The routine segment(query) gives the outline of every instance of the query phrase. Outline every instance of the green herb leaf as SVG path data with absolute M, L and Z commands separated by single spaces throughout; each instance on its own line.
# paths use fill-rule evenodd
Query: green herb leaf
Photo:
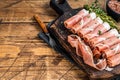
M 110 24 L 111 28 L 116 28 L 118 30 L 116 23 L 116 21 L 109 16 L 101 9 L 99 4 L 98 1 L 99 0 L 95 0 L 95 2 L 90 5 L 86 5 L 83 7 L 87 10 L 89 10 L 89 12 L 95 12 L 98 18 L 99 16 L 104 22 L 108 22 Z
M 99 29 L 98 34 L 99 35 L 103 34 L 102 33 Z

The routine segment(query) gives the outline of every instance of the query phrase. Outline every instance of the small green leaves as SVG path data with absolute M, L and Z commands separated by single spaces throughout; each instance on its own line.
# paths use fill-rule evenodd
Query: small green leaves
M 102 33 L 99 29 L 98 34 L 99 35 L 103 34 Z
M 98 18 L 99 16 L 104 22 L 108 22 L 110 24 L 111 28 L 116 28 L 118 30 L 116 23 L 116 21 L 109 16 L 101 9 L 99 5 L 98 0 L 94 0 L 96 1 L 90 5 L 84 5 L 84 8 L 87 10 L 89 10 L 89 12 L 95 12 Z

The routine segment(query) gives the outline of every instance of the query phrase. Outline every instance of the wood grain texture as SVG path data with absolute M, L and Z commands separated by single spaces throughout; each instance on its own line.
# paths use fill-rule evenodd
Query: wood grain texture
M 34 22 L 33 17 L 34 14 L 38 14 L 41 15 L 42 18 L 44 22 L 48 22 L 55 19 L 57 15 L 54 11 L 54 10 L 51 9 L 49 5 L 49 1 L 51 0 L 33 0 L 35 1 L 31 0 L 11 0 L 13 1 L 7 0 L 2 0 L 0 4 L 1 5 L 0 8 L 0 19 L 3 19 L 4 24 L 6 22 Z M 79 0 L 68 0 L 69 4 L 73 7 L 71 8 L 76 8 L 81 7 L 85 4 L 89 4 L 95 0 L 81 0 L 83 1 Z
M 0 5 L 0 21 L 2 18 L 2 22 L 0 25 L 0 80 L 88 80 L 87 76 L 86 75 L 82 70 L 71 63 L 59 53 L 58 53 L 48 46 L 43 40 L 39 39 L 37 35 L 41 30 L 36 22 L 33 17 L 36 14 L 40 15 L 42 19 L 46 24 L 51 21 L 55 19 L 58 15 L 55 12 L 55 11 L 50 8 L 49 3 L 50 0 L 1 0 Z M 82 7 L 85 4 L 89 4 L 95 0 L 68 0 L 69 4 L 74 8 Z M 104 0 L 99 0 L 102 5 L 103 8 L 104 6 Z

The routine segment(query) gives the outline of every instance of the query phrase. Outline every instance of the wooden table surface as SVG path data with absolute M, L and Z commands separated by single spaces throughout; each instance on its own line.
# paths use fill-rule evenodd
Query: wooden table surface
M 2 21 L 0 25 L 0 80 L 88 80 L 87 75 L 80 69 L 73 64 L 68 61 L 68 60 L 48 46 L 43 40 L 39 39 L 37 35 L 41 30 L 38 25 L 38 23 L 34 20 L 33 15 L 38 14 L 46 24 L 51 21 L 53 20 L 58 16 L 55 12 L 55 11 L 50 8 L 49 3 L 50 0 L 1 0 L 0 3 L 0 19 L 2 19 Z M 68 0 L 69 4 L 74 8 L 82 7 L 85 4 L 90 4 L 90 3 L 95 0 Z M 104 0 L 100 0 L 100 5 L 101 3 L 103 8 L 104 6 Z

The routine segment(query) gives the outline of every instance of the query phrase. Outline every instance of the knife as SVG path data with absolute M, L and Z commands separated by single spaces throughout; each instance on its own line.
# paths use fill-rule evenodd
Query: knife
M 64 53 L 68 53 L 62 47 L 60 44 L 54 41 L 54 39 L 50 36 L 50 33 L 48 32 L 47 28 L 50 28 L 50 27 L 54 23 L 55 20 L 49 23 L 48 24 L 47 26 L 41 21 L 40 17 L 37 15 L 34 16 L 36 20 L 39 24 L 43 31 L 43 32 L 41 32 L 38 35 L 42 39 L 48 44 L 56 51 L 63 55 L 64 57 L 66 57 L 71 63 L 75 63 L 74 60 L 71 57 Z M 44 32 L 44 33 L 43 33 Z
M 47 29 L 47 25 L 46 27 L 45 23 L 43 23 L 38 15 L 36 15 L 34 16 L 36 20 L 39 24 L 45 34 L 48 38 L 49 45 L 53 48 L 56 44 L 55 42 L 50 35 Z

